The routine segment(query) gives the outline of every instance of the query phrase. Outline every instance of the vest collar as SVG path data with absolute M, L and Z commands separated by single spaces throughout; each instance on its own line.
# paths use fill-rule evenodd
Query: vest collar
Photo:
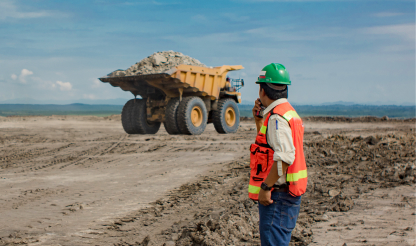
M 266 117 L 269 112 L 274 108 L 280 104 L 287 102 L 289 101 L 285 98 L 281 98 L 281 99 L 276 100 L 266 108 L 263 112 L 263 117 Z

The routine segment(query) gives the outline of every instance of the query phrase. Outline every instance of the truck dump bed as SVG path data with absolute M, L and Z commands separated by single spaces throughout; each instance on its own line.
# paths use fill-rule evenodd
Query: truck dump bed
M 146 98 L 148 94 L 154 93 L 154 90 L 157 89 L 161 91 L 169 97 L 177 97 L 189 95 L 209 97 L 213 100 L 219 99 L 221 89 L 225 87 L 227 74 L 230 71 L 244 69 L 241 65 L 230 66 L 226 65 L 219 67 L 209 68 L 182 64 L 169 70 L 164 73 L 143 75 L 112 77 L 105 77 L 99 78 L 102 82 L 106 82 L 115 87 L 119 87 L 123 90 L 132 92 L 135 96 L 139 95 Z

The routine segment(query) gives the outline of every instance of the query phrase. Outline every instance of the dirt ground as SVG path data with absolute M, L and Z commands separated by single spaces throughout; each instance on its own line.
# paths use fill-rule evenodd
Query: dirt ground
M 155 135 L 127 135 L 122 129 L 119 116 L 104 117 L 72 116 L 39 117 L 0 117 L 0 245 L 255 245 L 259 245 L 257 204 L 248 199 L 247 191 L 249 166 L 249 147 L 256 135 L 254 123 L 244 120 L 237 134 L 218 135 L 211 124 L 201 136 L 170 136 L 162 129 Z M 415 121 L 379 120 L 312 119 L 305 119 L 305 155 L 307 159 L 309 180 L 307 193 L 302 197 L 302 206 L 297 225 L 292 235 L 292 245 L 416 245 L 415 148 Z

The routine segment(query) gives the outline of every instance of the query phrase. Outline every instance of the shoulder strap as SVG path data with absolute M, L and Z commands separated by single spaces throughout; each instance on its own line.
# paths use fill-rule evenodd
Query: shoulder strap
M 267 148 L 274 149 L 269 145 L 267 135 L 268 137 L 268 127 L 269 129 L 268 125 L 270 118 L 273 115 L 272 111 L 274 110 L 272 110 L 269 112 L 269 116 L 268 114 L 267 119 L 266 132 L 264 133 L 266 141 L 267 144 L 260 144 L 260 146 Z
M 295 109 L 291 106 L 289 102 L 285 102 L 285 103 L 280 104 L 276 107 L 273 109 L 273 113 L 277 114 L 284 118 L 285 120 L 289 122 L 292 118 L 300 118 L 298 114 L 296 113 Z

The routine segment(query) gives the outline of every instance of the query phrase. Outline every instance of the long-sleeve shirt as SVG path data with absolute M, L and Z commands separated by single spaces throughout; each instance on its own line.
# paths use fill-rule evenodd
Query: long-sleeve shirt
M 287 121 L 279 115 L 275 114 L 270 116 L 268 123 L 267 132 L 267 141 L 269 145 L 273 148 L 274 152 L 273 158 L 280 166 L 282 161 L 289 165 L 293 164 L 295 157 L 295 148 L 293 142 L 291 129 Z M 263 115 L 265 119 L 267 115 L 273 108 L 282 103 L 287 102 L 287 99 L 283 98 L 275 101 L 271 104 L 265 109 Z M 279 179 L 276 183 L 278 185 L 286 183 L 286 173 L 284 173 Z

